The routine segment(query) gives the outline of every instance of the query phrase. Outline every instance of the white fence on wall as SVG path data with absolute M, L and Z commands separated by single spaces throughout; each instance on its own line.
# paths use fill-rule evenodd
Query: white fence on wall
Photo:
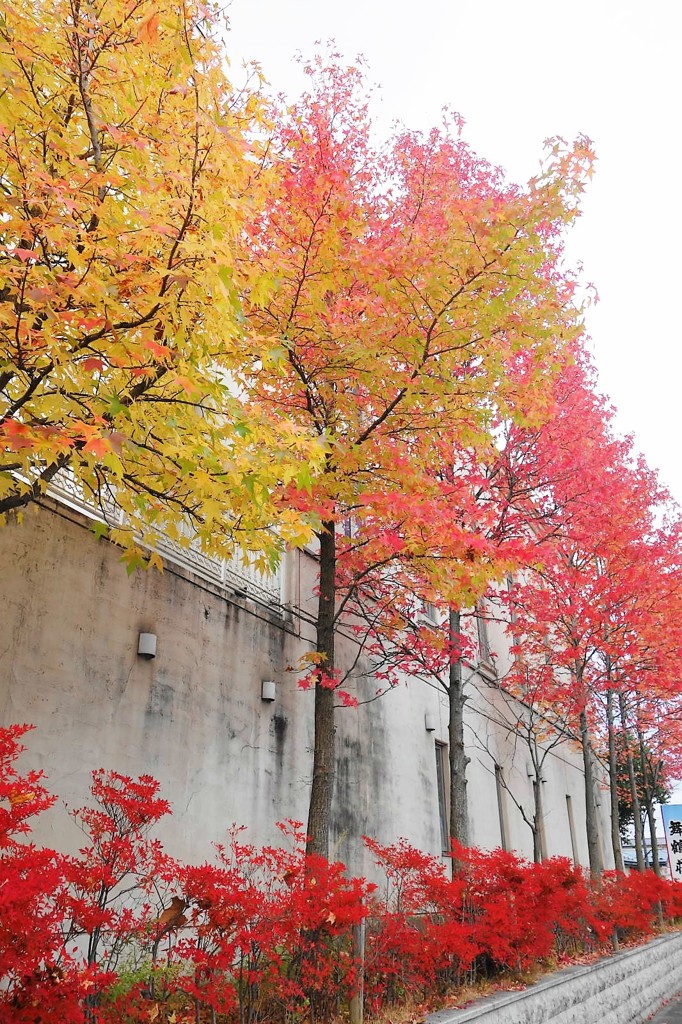
M 163 535 L 158 535 L 154 548 L 166 562 L 189 571 L 198 577 L 224 590 L 270 605 L 280 607 L 282 599 L 282 567 L 271 573 L 263 573 L 254 565 L 245 564 L 239 555 L 229 560 L 205 554 L 196 541 L 190 541 L 189 546 L 185 546 Z M 49 495 L 60 503 L 78 511 L 93 521 L 104 522 L 111 527 L 124 526 L 124 515 L 116 503 L 107 499 L 97 506 L 83 494 L 72 474 L 62 470 L 49 486 Z

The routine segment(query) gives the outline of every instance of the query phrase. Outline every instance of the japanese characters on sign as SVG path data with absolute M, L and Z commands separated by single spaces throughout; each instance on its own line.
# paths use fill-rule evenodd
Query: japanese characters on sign
M 668 851 L 668 861 L 672 880 L 682 881 L 682 805 L 663 805 L 661 808 L 665 838 Z

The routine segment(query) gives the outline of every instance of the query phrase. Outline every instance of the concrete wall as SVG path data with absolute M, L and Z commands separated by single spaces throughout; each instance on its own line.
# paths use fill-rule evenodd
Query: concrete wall
M 682 989 L 682 934 L 662 936 L 641 947 L 620 953 L 591 965 L 571 967 L 554 973 L 524 991 L 499 993 L 459 1010 L 443 1010 L 427 1016 L 428 1024 L 594 1024 L 641 1024 L 667 1000 Z
M 296 661 L 312 647 L 312 592 L 316 562 L 310 554 L 296 553 L 287 566 L 284 597 L 300 607 L 302 614 L 284 615 L 281 609 L 247 599 L 170 564 L 162 574 L 154 570 L 126 575 L 115 546 L 95 539 L 79 513 L 57 506 L 29 511 L 21 525 L 9 524 L 0 533 L 0 724 L 28 721 L 36 726 L 22 764 L 45 768 L 53 790 L 73 807 L 86 802 L 89 772 L 99 765 L 132 775 L 152 773 L 173 805 L 174 817 L 158 829 L 172 854 L 197 860 L 211 855 L 211 841 L 222 839 L 232 822 L 247 825 L 254 843 L 277 840 L 276 820 L 305 820 L 311 769 L 313 695 L 296 687 Z M 414 680 L 364 707 L 339 711 L 337 735 L 337 781 L 333 815 L 332 852 L 356 872 L 372 872 L 360 838 L 365 833 L 387 843 L 403 836 L 422 849 L 441 855 L 435 743 L 447 743 L 447 707 L 442 692 Z M 504 765 L 521 800 L 533 799 L 523 754 L 494 723 L 493 704 L 501 695 L 478 678 L 468 714 L 471 756 L 469 791 L 473 842 L 489 847 L 501 844 L 500 822 L 494 772 L 495 759 Z M 585 864 L 582 781 L 577 753 L 566 746 L 552 761 L 546 784 L 548 852 L 572 855 L 565 796 L 571 793 L 579 836 L 578 859 Z M 65 815 L 53 811 L 42 824 L 39 837 L 62 847 L 77 844 L 79 835 L 64 825 Z M 511 803 L 507 809 L 509 847 L 532 856 L 531 833 Z M 147 662 L 136 654 L 139 631 L 152 631 L 158 638 L 157 657 Z M 266 704 L 259 695 L 263 678 L 277 681 L 277 700 Z M 371 677 L 354 681 L 360 699 L 370 699 L 377 688 Z M 351 658 L 352 640 L 339 638 L 340 658 Z M 425 730 L 425 713 L 437 716 L 436 732 Z M 489 750 L 476 741 L 486 734 Z
M 89 771 L 99 765 L 129 774 L 149 773 L 158 778 L 177 815 L 172 833 L 174 851 L 184 856 L 210 852 L 207 844 L 233 822 L 261 822 L 259 840 L 275 838 L 271 825 L 277 817 L 303 817 L 306 805 L 311 695 L 296 692 L 293 682 L 286 683 L 285 666 L 297 659 L 302 644 L 270 612 L 227 600 L 173 572 L 139 572 L 128 578 L 112 545 L 97 541 L 82 526 L 46 512 L 32 513 L 21 527 L 9 525 L 1 532 L 0 585 L 3 591 L 0 700 L 1 721 L 30 721 L 38 727 L 29 742 L 30 758 L 48 772 L 53 788 L 72 805 L 84 802 Z M 136 655 L 139 631 L 153 631 L 158 637 L 157 657 L 149 662 Z M 283 680 L 275 704 L 260 701 L 260 681 L 266 677 Z

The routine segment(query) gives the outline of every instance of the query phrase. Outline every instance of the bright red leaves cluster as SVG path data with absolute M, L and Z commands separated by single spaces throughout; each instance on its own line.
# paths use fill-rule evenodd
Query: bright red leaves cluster
M 466 969 L 522 970 L 552 955 L 598 948 L 618 929 L 622 936 L 649 935 L 660 915 L 677 916 L 682 910 L 678 887 L 650 875 L 610 875 L 592 884 L 564 858 L 533 866 L 504 851 L 454 850 L 459 869 L 451 879 L 439 859 L 421 853 L 402 841 L 390 847 L 365 840 L 387 882 L 384 890 L 347 875 L 343 865 L 305 854 L 303 834 L 295 823 L 282 824 L 283 846 L 259 848 L 243 843 L 237 830 L 226 846 L 216 846 L 213 862 L 191 867 L 170 858 L 148 832 L 169 809 L 152 778 L 131 779 L 116 773 L 95 772 L 92 789 L 94 804 L 73 814 L 86 839 L 78 855 L 68 856 L 30 844 L 25 836 L 32 817 L 52 805 L 39 773 L 17 774 L 14 764 L 26 726 L 0 731 L 0 810 L 2 818 L 0 909 L 0 1023 L 35 1024 L 57 1018 L 61 1024 L 218 1021 L 281 1021 L 313 1012 L 317 1020 L 330 1020 L 358 987 L 361 968 L 351 941 L 352 928 L 367 918 L 365 989 L 370 1010 L 410 989 L 429 998 L 458 983 Z

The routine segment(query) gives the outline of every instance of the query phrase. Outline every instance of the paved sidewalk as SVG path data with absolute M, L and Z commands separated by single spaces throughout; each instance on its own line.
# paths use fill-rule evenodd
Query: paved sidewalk
M 678 993 L 647 1022 L 647 1024 L 682 1024 L 682 994 Z

